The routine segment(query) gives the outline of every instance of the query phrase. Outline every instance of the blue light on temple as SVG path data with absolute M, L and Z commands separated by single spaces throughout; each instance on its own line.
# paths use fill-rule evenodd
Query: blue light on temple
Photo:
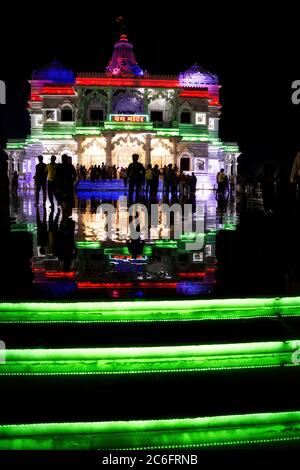
M 32 76 L 32 80 L 49 81 L 58 84 L 71 84 L 75 83 L 75 76 L 73 72 L 65 67 L 58 61 L 54 60 L 43 68 L 33 71 Z

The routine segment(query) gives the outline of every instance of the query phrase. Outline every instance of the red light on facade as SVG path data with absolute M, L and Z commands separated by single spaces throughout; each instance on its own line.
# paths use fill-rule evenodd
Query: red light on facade
M 30 101 L 41 102 L 42 100 L 42 98 L 37 94 L 32 93 L 30 99 Z
M 179 96 L 183 98 L 209 98 L 209 94 L 208 91 L 189 90 L 185 90 L 181 91 Z
M 176 282 L 153 282 L 149 281 L 151 282 L 140 282 L 138 286 L 136 287 L 145 288 L 166 289 L 171 289 L 175 288 L 175 290 L 177 286 Z
M 51 271 L 49 272 L 45 272 L 45 277 L 48 278 L 56 279 L 65 278 L 72 279 L 74 278 L 76 273 L 74 272 L 59 272 Z
M 111 283 L 97 283 L 87 281 L 85 282 L 77 282 L 77 287 L 80 289 L 126 289 L 130 288 L 157 289 L 176 289 L 177 285 L 176 282 L 158 282 L 152 281 L 147 282 L 143 282 Z
M 220 106 L 219 100 L 215 98 L 210 100 L 209 105 L 214 106 Z
M 144 79 L 134 78 L 136 79 L 129 78 L 99 77 L 89 78 L 91 77 L 78 77 L 76 80 L 76 85 L 89 86 L 102 86 L 125 87 L 146 87 L 173 88 L 177 88 L 180 86 L 178 80 L 172 79 Z
M 85 282 L 78 282 L 76 286 L 80 289 L 102 289 L 131 288 L 135 285 L 134 284 L 130 282 L 130 283 L 95 283 L 87 281 Z
M 71 87 L 43 87 L 42 92 L 41 90 L 41 95 L 75 95 L 75 92 L 73 88 Z

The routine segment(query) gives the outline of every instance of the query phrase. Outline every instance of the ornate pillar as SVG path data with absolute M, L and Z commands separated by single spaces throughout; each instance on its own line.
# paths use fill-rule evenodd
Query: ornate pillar
M 174 167 L 175 163 L 177 166 L 177 158 L 178 150 L 177 145 L 181 138 L 175 137 L 174 138 L 170 138 L 171 143 L 172 141 L 173 147 L 172 152 L 173 156 L 173 160 L 172 163 Z
M 82 163 L 83 165 L 82 158 L 82 142 L 83 138 L 81 136 L 77 136 L 79 137 L 76 137 L 77 143 L 77 163 L 81 165 Z
M 112 112 L 112 103 L 113 93 L 113 89 L 111 88 L 108 89 L 107 98 L 107 115 L 111 114 Z M 108 119 L 108 115 L 106 119 L 107 121 Z
M 174 96 L 172 97 L 171 104 L 172 114 L 171 121 L 172 127 L 178 127 L 178 119 L 179 101 L 179 91 L 175 90 L 174 92 Z
M 77 112 L 76 119 L 77 125 L 82 126 L 84 122 L 85 105 L 85 101 L 84 90 L 80 88 L 77 89 L 78 99 Z
M 238 155 L 234 155 L 234 175 L 237 176 L 237 163 Z
M 143 111 L 145 115 L 148 115 L 149 110 L 148 109 L 149 102 L 148 93 L 148 89 L 146 88 L 144 89 L 143 100 Z
M 146 134 L 146 138 L 145 149 L 146 153 L 145 158 L 145 163 L 146 169 L 151 162 L 151 134 L 149 133 L 150 134 Z
M 108 133 L 105 135 L 106 141 L 106 149 L 105 147 L 106 155 L 106 166 L 112 166 L 112 139 L 113 135 L 112 133 Z

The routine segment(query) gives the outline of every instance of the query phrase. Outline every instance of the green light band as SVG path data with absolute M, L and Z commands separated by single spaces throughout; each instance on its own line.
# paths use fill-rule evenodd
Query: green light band
M 5 354 L 5 362 L 0 365 L 0 375 L 13 374 L 31 375 L 38 374 L 110 374 L 174 372 L 197 372 L 211 370 L 248 368 L 275 367 L 291 366 L 294 352 L 300 348 L 300 340 L 293 340 L 284 342 L 265 342 L 207 345 L 179 346 L 137 347 L 47 349 L 6 349 Z
M 26 144 L 27 143 L 18 143 L 8 142 L 6 148 L 9 150 L 17 149 L 21 149 L 25 148 Z
M 201 321 L 236 320 L 261 318 L 300 317 L 300 297 L 288 297 L 286 298 L 260 298 L 230 299 L 192 300 L 127 301 L 87 302 L 67 302 L 0 303 L 0 323 L 15 322 L 126 322 Z
M 102 243 L 98 241 L 77 241 L 76 243 L 76 247 L 79 249 L 99 249 L 102 247 Z
M 283 442 L 294 444 L 300 441 L 300 411 L 290 411 L 288 412 L 263 413 L 206 417 L 156 420 L 142 420 L 95 422 L 43 423 L 0 426 L 0 450 L 93 450 L 139 450 L 162 449 L 182 449 L 249 446 Z
M 100 127 L 95 127 L 89 126 L 87 127 L 76 127 L 76 135 L 101 135 L 101 131 Z
M 167 137 L 170 136 L 179 136 L 179 129 L 170 128 L 163 128 L 158 129 L 154 128 L 154 132 L 155 131 L 157 136 Z
M 165 248 L 176 249 L 177 247 L 177 240 L 163 239 L 159 239 L 154 241 L 154 245 L 159 248 Z
M 153 124 L 149 122 L 142 123 L 136 124 L 121 123 L 119 122 L 106 121 L 105 120 L 104 125 L 105 130 L 112 130 L 119 129 L 124 130 L 122 129 L 129 130 L 136 130 L 136 131 L 140 130 L 144 131 L 145 130 L 153 130 Z
M 71 134 L 57 133 L 57 129 L 54 133 L 43 134 L 39 136 L 39 139 L 50 139 L 48 140 L 57 139 L 73 139 L 73 135 Z
M 127 256 L 131 255 L 131 254 L 127 246 L 121 246 L 123 247 L 104 248 L 104 254 L 107 255 L 125 255 Z M 144 246 L 143 251 L 143 255 L 147 255 L 150 256 L 152 255 L 152 247 L 150 246 Z

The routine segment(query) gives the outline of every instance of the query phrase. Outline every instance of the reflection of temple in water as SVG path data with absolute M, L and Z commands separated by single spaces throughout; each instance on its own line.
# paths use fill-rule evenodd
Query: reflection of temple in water
M 168 289 L 170 295 L 190 296 L 197 295 L 207 295 L 213 293 L 216 264 L 216 234 L 219 229 L 235 229 L 236 217 L 235 211 L 216 216 L 216 201 L 212 191 L 197 191 L 196 211 L 193 215 L 192 232 L 185 232 L 182 223 L 182 234 L 175 240 L 173 225 L 169 229 L 163 225 L 163 217 L 159 218 L 159 224 L 147 226 L 144 222 L 145 215 L 142 211 L 139 218 L 141 243 L 137 241 L 136 245 L 129 243 L 130 229 L 127 224 L 122 225 L 120 218 L 129 219 L 127 207 L 121 214 L 116 209 L 116 216 L 113 220 L 111 238 L 106 234 L 106 217 L 99 209 L 101 204 L 110 202 L 118 210 L 120 197 L 112 201 L 107 199 L 106 195 L 99 193 L 99 197 L 95 198 L 78 199 L 72 214 L 74 225 L 72 232 L 65 230 L 62 214 L 56 208 L 54 212 L 47 210 L 46 215 L 40 210 L 38 224 L 32 196 L 28 193 L 20 197 L 18 213 L 19 217 L 18 230 L 22 229 L 22 219 L 25 228 L 33 233 L 34 255 L 32 265 L 35 277 L 35 285 L 47 295 L 53 291 L 54 295 L 69 295 L 69 290 L 80 295 L 96 295 L 96 290 L 102 296 L 128 297 L 138 295 L 154 296 Z M 73 238 L 76 250 L 70 259 L 69 269 L 65 271 L 63 250 L 57 251 L 57 240 L 61 241 L 59 246 L 64 247 L 65 238 L 71 247 Z M 195 220 L 201 221 L 201 231 L 195 232 Z
M 113 54 L 105 73 L 80 73 L 76 76 L 56 61 L 41 69 L 34 71 L 30 80 L 31 90 L 29 109 L 31 120 L 31 133 L 25 141 L 9 141 L 7 148 L 10 159 L 10 173 L 16 168 L 27 187 L 32 186 L 32 178 L 38 154 L 43 154 L 46 164 L 53 153 L 59 157 L 64 153 L 72 156 L 74 164 L 82 164 L 88 167 L 104 163 L 108 166 L 127 167 L 133 153 L 138 153 L 143 164 L 153 163 L 161 167 L 170 163 L 175 164 L 183 171 L 196 173 L 199 188 L 205 189 L 213 187 L 217 171 L 223 166 L 227 173 L 235 173 L 238 150 L 237 145 L 222 143 L 218 135 L 218 126 L 220 114 L 219 85 L 217 76 L 204 70 L 196 64 L 177 76 L 163 76 L 151 75 L 140 68 L 136 61 L 132 45 L 128 40 L 126 34 L 121 34 L 120 38 L 115 44 Z

